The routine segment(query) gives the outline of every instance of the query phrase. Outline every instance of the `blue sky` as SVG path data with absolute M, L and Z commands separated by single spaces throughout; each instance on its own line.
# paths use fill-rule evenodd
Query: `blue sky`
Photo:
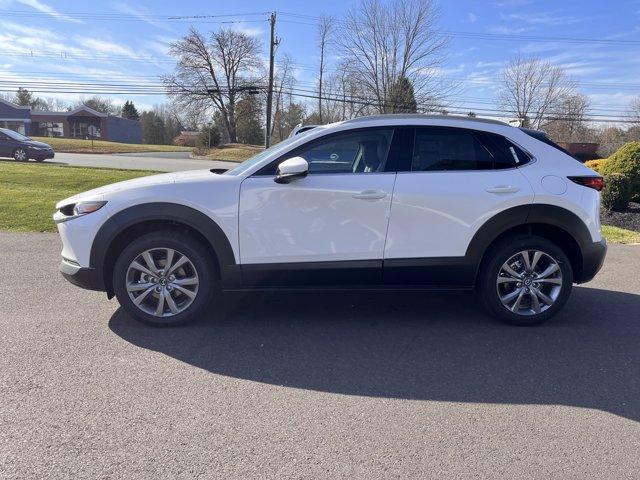
M 62 82 L 129 84 L 140 85 L 139 95 L 110 95 L 117 103 L 129 98 L 142 108 L 167 100 L 161 95 L 148 95 L 156 89 L 158 75 L 172 71 L 173 60 L 166 55 L 167 44 L 185 34 L 191 24 L 201 30 L 218 29 L 222 20 L 236 22 L 225 25 L 260 37 L 266 59 L 268 35 L 267 15 L 249 15 L 270 10 L 313 16 L 325 13 L 340 18 L 353 1 L 324 0 L 320 2 L 282 1 L 193 1 L 173 2 L 117 0 L 91 3 L 54 0 L 0 0 L 0 90 L 18 84 L 44 90 L 43 83 Z M 461 84 L 460 91 L 451 101 L 454 108 L 473 109 L 481 113 L 483 108 L 494 108 L 498 75 L 506 60 L 518 52 L 537 55 L 563 66 L 592 100 L 593 112 L 601 114 L 624 114 L 632 98 L 640 95 L 640 0 L 610 0 L 556 1 L 546 0 L 440 1 L 441 16 L 439 29 L 457 33 L 451 40 L 441 75 Z M 311 20 L 282 15 L 278 20 L 278 35 L 283 39 L 277 54 L 290 53 L 297 65 L 296 74 L 301 86 L 313 83 L 317 61 L 316 32 Z M 179 20 L 165 21 L 147 15 L 189 16 L 194 15 L 230 15 L 213 19 Z M 608 44 L 573 43 L 559 40 L 542 41 L 550 37 L 611 40 Z M 79 94 L 43 93 L 39 95 L 69 101 L 78 98 Z M 462 32 L 499 35 L 503 37 L 463 38 Z

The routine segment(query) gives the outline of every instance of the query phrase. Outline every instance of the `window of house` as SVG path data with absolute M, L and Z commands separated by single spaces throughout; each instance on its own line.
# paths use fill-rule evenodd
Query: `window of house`
M 38 123 L 37 133 L 39 136 L 56 137 L 63 137 L 63 123 L 59 122 L 42 122 L 42 121 Z
M 13 131 L 17 132 L 23 135 L 25 135 L 26 131 L 24 122 L 20 121 L 0 121 L 0 128 L 6 128 Z

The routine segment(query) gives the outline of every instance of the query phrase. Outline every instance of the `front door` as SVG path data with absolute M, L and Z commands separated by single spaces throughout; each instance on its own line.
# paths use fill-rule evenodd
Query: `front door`
M 381 282 L 382 259 L 396 171 L 387 172 L 387 158 L 393 134 L 393 129 L 366 129 L 351 132 L 334 134 L 314 141 L 281 158 L 278 162 L 294 156 L 304 157 L 309 164 L 309 174 L 288 184 L 274 183 L 274 171 L 264 170 L 244 181 L 241 185 L 239 223 L 240 254 L 244 281 L 247 285 L 315 285 L 368 284 Z
M 0 133 L 0 157 L 11 157 L 13 154 L 13 146 L 14 144 L 12 139 L 8 136 L 1 132 Z

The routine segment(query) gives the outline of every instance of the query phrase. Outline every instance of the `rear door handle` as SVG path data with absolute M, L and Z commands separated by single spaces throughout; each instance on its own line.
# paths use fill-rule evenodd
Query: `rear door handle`
M 501 185 L 499 186 L 492 187 L 486 189 L 486 192 L 491 193 L 499 194 L 504 193 L 515 193 L 519 191 L 520 190 L 519 188 L 514 186 L 509 186 Z
M 364 190 L 354 195 L 353 194 L 353 198 L 357 199 L 370 200 L 374 200 L 386 198 L 387 194 L 384 190 Z

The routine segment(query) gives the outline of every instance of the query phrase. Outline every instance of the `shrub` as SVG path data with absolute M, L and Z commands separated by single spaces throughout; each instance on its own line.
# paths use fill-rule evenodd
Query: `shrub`
M 604 175 L 609 175 L 615 173 L 623 174 L 627 176 L 630 183 L 631 197 L 640 197 L 640 142 L 630 142 L 622 147 L 609 157 L 607 161 L 600 166 L 600 173 Z
M 630 187 L 630 180 L 626 175 L 618 173 L 612 173 L 604 177 L 605 186 L 601 193 L 601 202 L 603 207 L 608 210 L 623 211 L 627 209 L 632 193 Z
M 593 159 L 595 160 L 590 160 L 585 162 L 585 166 L 592 169 L 597 172 L 600 173 L 600 169 L 607 160 L 608 159 Z

